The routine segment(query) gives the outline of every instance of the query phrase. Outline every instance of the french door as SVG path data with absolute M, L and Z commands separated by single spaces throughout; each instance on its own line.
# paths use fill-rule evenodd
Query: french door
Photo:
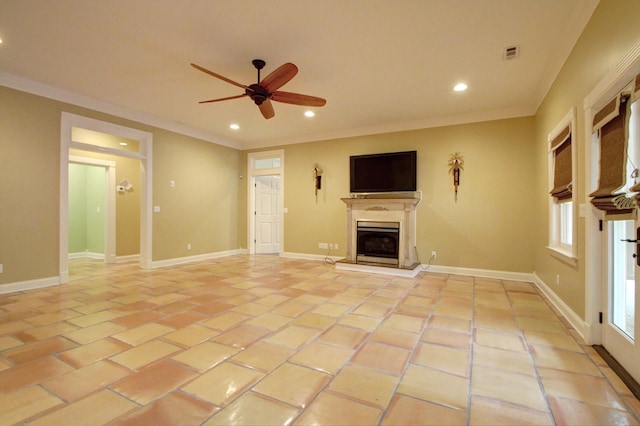
M 640 221 L 636 220 L 609 221 L 609 274 L 605 291 L 606 297 L 603 336 L 603 345 L 607 350 L 625 369 L 636 381 L 640 383 L 640 323 L 636 308 L 640 305 L 639 295 L 640 267 Z

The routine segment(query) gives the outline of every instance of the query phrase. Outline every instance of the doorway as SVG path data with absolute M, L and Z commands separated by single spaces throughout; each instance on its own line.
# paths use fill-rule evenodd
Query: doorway
M 139 214 L 140 220 L 139 242 L 140 246 L 140 268 L 152 268 L 152 262 L 152 138 L 151 133 L 99 120 L 63 112 L 61 117 L 60 182 L 60 237 L 59 257 L 60 283 L 69 283 L 69 267 L 68 256 L 69 246 L 68 223 L 68 211 L 69 195 L 68 191 L 70 154 L 70 149 L 90 153 L 99 153 L 125 157 L 139 160 L 140 192 Z M 131 150 L 90 144 L 73 139 L 74 129 L 81 129 L 133 140 L 137 142 L 136 150 Z M 112 246 L 115 255 L 115 233 Z M 115 196 L 115 189 L 108 192 Z

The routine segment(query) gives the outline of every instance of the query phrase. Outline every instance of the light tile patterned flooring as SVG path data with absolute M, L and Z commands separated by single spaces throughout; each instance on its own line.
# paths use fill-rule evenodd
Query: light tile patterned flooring
M 143 270 L 132 264 L 107 265 L 85 260 L 72 262 L 72 280 L 66 285 L 0 296 L 0 425 L 27 423 L 35 425 L 161 424 L 206 425 L 253 424 L 397 424 L 475 425 L 520 424 L 639 424 L 640 403 L 590 347 L 584 346 L 530 283 L 497 280 L 423 272 L 413 279 L 339 271 L 321 262 L 285 259 L 273 256 L 234 256 L 171 268 Z

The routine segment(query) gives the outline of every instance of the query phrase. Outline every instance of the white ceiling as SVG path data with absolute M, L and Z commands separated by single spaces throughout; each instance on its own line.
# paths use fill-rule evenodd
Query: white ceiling
M 167 128 L 238 148 L 251 148 L 534 114 L 595 8 L 599 0 L 102 0 L 0 0 L 0 83 Z M 191 68 L 191 61 L 245 85 L 256 82 L 257 74 L 250 61 L 256 57 L 267 61 L 262 77 L 288 61 L 297 65 L 300 73 L 280 90 L 327 98 L 326 106 L 314 109 L 317 115 L 311 119 L 304 117 L 305 107 L 272 102 L 277 116 L 266 121 L 249 98 L 206 104 L 197 101 L 241 94 L 243 90 Z M 521 54 L 516 60 L 503 61 L 503 48 L 518 44 Z M 453 93 L 452 86 L 462 80 L 470 87 L 465 93 Z M 230 130 L 230 123 L 240 124 L 240 130 Z

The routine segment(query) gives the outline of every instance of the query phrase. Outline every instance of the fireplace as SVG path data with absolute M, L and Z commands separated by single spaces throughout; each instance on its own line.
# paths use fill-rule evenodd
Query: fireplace
M 387 264 L 397 266 L 399 262 L 400 222 L 361 221 L 357 221 L 356 263 L 368 263 Z

